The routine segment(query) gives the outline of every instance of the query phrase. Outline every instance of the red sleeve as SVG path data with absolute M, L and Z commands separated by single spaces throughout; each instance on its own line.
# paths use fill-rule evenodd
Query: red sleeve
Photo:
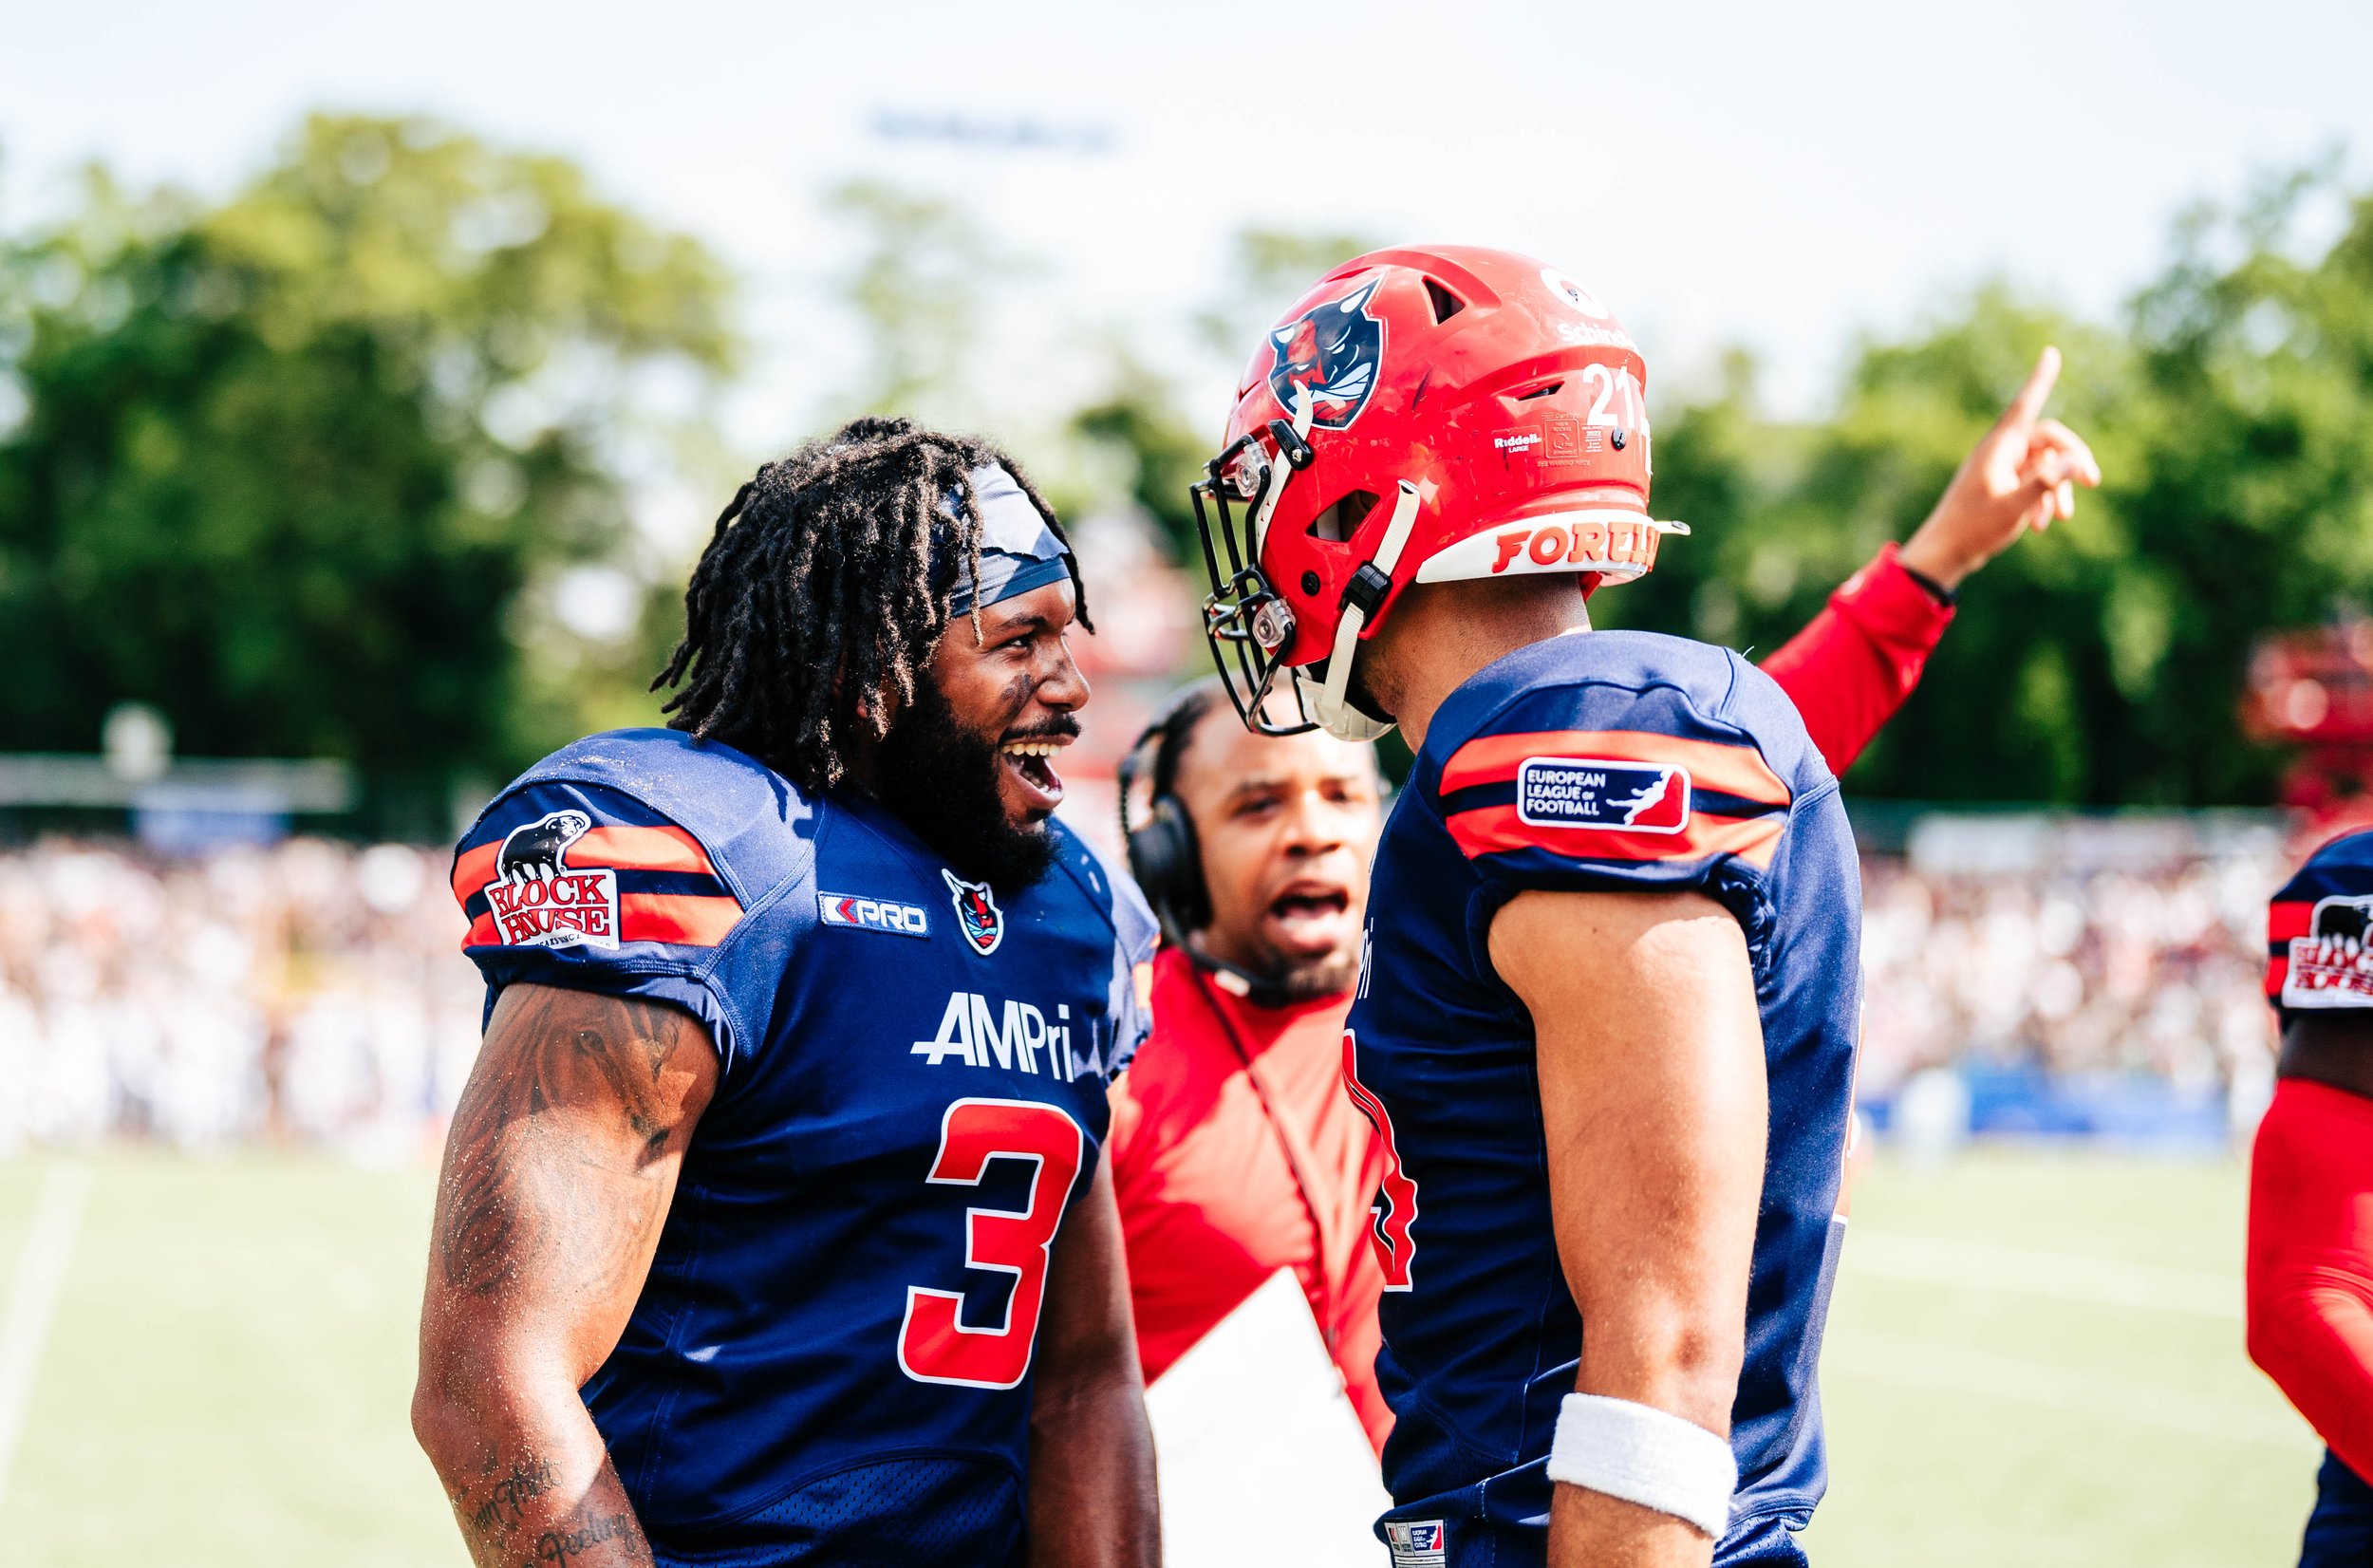
M 1918 683 L 1927 659 L 1953 617 L 1953 607 L 1942 603 L 1900 564 L 1897 546 L 1892 542 L 1833 594 L 1828 604 L 1805 627 L 1760 666 L 1789 695 L 1833 774 L 1842 775 Z
M 2373 1100 L 2308 1080 L 2282 1080 L 2257 1134 L 2252 1159 L 2247 1264 L 2247 1340 L 2252 1359 L 2272 1378 L 2345 1464 L 2361 1475 L 2373 1473 Z

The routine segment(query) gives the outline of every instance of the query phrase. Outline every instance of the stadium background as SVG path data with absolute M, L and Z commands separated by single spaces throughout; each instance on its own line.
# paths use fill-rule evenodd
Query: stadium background
M 193 17 L 129 4 L 12 17 L 0 69 L 0 1562 L 459 1560 L 433 1478 L 404 1430 L 418 1262 L 441 1119 L 469 1065 L 478 1015 L 440 845 L 500 779 L 562 738 L 653 715 L 642 684 L 674 633 L 682 571 L 717 506 L 757 457 L 851 411 L 888 407 L 991 431 L 1021 453 L 1076 526 L 1102 631 L 1074 820 L 1109 832 L 1111 758 L 1169 681 L 1196 664 L 1183 499 L 1245 345 L 1306 275 L 1376 238 L 1456 234 L 1550 253 L 1616 302 L 1651 359 L 1663 509 L 1697 530 L 1647 582 L 1599 601 L 1612 619 L 1768 650 L 1883 538 L 1901 537 L 2045 341 L 2069 356 L 2056 410 L 2102 454 L 2105 489 L 1977 578 L 1922 690 L 1847 782 L 1868 862 L 1871 1007 L 1860 1087 L 1874 1128 L 1824 1369 L 1838 1478 L 1814 1537 L 1823 1562 L 2282 1560 L 2308 1504 L 2313 1441 L 2240 1353 L 2240 1155 L 2270 1074 L 2259 975 L 2264 898 L 2303 841 L 2357 808 L 2373 587 L 2373 177 L 2345 147 L 2373 138 L 2373 106 L 2345 75 L 2373 30 L 2353 9 L 2009 6 L 1906 19 L 1884 8 L 1704 9 L 1617 26 L 1518 5 L 1453 30 L 1415 9 L 1218 9 L 1193 22 L 1047 4 L 991 20 L 948 7 L 794 21 L 721 6 L 545 25 L 520 7 L 418 8 L 400 25 L 258 3 Z

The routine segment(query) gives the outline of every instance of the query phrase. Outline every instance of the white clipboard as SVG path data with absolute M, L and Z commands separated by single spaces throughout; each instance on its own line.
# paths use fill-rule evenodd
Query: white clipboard
M 1376 1568 L 1390 1559 L 1371 1526 L 1389 1504 L 1377 1464 L 1291 1269 L 1279 1270 L 1149 1389 L 1148 1403 L 1156 1445 L 1166 1562 L 1175 1565 L 1221 1563 L 1257 1568 Z

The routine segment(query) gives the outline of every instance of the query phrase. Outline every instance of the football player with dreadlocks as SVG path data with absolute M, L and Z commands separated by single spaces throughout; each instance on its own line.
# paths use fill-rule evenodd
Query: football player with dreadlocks
M 1252 729 L 1374 738 L 1398 722 L 1416 756 L 1375 853 L 1358 984 L 1341 1044 L 1345 1088 L 1374 1126 L 1381 1167 L 1371 1236 L 1383 1275 L 1378 1383 L 1395 1419 L 1382 1459 L 1393 1505 L 1377 1526 L 1398 1565 L 1787 1563 L 1825 1482 L 1814 1371 L 1832 1269 L 1859 1003 L 1858 867 L 1835 776 L 1781 684 L 1730 651 L 1658 635 L 1590 629 L 1588 595 L 1650 569 L 1673 524 L 1651 519 L 1644 361 L 1611 311 L 1565 274 L 1511 252 L 1433 246 L 1362 255 L 1323 277 L 1262 340 L 1196 503 L 1213 584 L 1205 623 L 1240 716 Z M 2050 354 L 1947 491 L 1962 534 L 1997 548 L 2063 515 L 2099 473 L 2081 440 L 2040 412 L 2058 365 Z
M 1063 792 L 1054 765 L 1090 695 L 1065 639 L 1088 609 L 1063 528 L 1010 458 L 987 446 L 891 420 L 862 420 L 760 470 L 726 508 L 690 582 L 684 637 L 663 673 L 673 727 L 601 734 L 559 750 L 504 790 L 459 843 L 452 884 L 471 923 L 463 947 L 487 980 L 486 1040 L 453 1121 L 437 1204 L 413 1420 L 478 1563 L 1141 1564 L 1155 1554 L 1152 1462 L 1105 1142 L 1108 1085 L 1146 1032 L 1138 976 L 1154 926 L 1137 895 L 1050 817 Z

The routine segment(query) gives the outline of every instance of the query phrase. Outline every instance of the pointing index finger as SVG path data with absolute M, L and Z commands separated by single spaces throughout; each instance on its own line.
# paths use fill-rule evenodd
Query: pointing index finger
M 2055 383 L 2061 367 L 2061 355 L 2056 346 L 2046 346 L 2041 353 L 2034 368 L 2006 412 L 2003 422 L 2007 424 L 2032 424 L 2038 417 Z

